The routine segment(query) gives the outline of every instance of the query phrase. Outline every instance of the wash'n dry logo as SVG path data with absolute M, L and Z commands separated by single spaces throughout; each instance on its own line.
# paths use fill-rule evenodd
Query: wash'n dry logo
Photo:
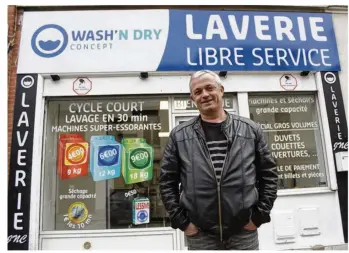
M 35 31 L 32 37 L 31 44 L 33 51 L 38 55 L 45 58 L 51 58 L 60 55 L 64 51 L 67 46 L 68 42 L 68 34 L 64 28 L 56 24 L 48 24 L 42 26 Z
M 159 40 L 162 29 L 120 29 L 116 30 L 115 27 L 104 29 L 89 29 L 88 27 L 81 29 L 66 29 L 57 24 L 46 24 L 37 28 L 34 32 L 31 39 L 31 46 L 34 53 L 39 56 L 45 58 L 52 58 L 60 55 L 65 51 L 73 51 L 77 52 L 82 51 L 89 51 L 95 53 L 102 50 L 112 50 L 116 41 L 131 40 L 129 41 L 155 40 Z
M 68 214 L 63 215 L 64 219 L 64 221 L 68 227 L 72 228 L 73 229 L 78 229 L 85 228 L 86 225 L 90 224 L 92 217 L 92 215 L 88 213 L 88 210 L 86 206 L 83 202 L 75 202 L 69 206 L 68 210 Z
M 65 165 L 77 165 L 81 164 L 86 163 L 87 159 L 88 145 L 88 143 L 68 143 L 66 144 L 65 155 Z

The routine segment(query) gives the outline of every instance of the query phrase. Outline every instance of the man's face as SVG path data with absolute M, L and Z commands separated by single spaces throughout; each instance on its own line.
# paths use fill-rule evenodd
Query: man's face
M 211 114 L 218 113 L 222 107 L 222 99 L 224 92 L 224 87 L 217 84 L 214 77 L 210 74 L 206 73 L 206 74 L 192 80 L 191 85 L 191 99 L 195 102 L 197 107 L 201 113 L 206 114 Z

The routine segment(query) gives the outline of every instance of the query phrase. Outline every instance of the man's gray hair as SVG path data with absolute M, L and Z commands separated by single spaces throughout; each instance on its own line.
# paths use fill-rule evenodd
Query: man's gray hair
M 221 86 L 222 86 L 222 82 L 219 76 L 219 74 L 218 76 L 215 72 L 208 70 L 202 70 L 198 71 L 192 74 L 189 82 L 189 88 L 191 93 L 191 86 L 192 80 L 198 78 L 203 75 L 205 74 L 209 74 L 213 76 L 215 80 L 218 87 Z

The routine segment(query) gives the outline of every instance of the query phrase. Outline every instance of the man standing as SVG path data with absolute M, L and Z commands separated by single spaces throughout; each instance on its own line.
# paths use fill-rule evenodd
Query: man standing
M 249 119 L 227 113 L 223 108 L 223 100 L 224 88 L 218 75 L 211 71 L 203 70 L 192 74 L 189 85 L 191 97 L 200 112 L 199 116 L 175 127 L 171 132 L 169 140 L 163 155 L 160 174 L 160 191 L 162 200 L 171 220 L 171 225 L 174 229 L 178 228 L 184 232 L 187 238 L 189 250 L 216 250 L 220 249 L 243 250 L 258 250 L 259 246 L 257 228 L 262 224 L 270 221 L 270 213 L 277 195 L 277 184 L 278 178 L 275 161 L 272 157 L 259 125 Z

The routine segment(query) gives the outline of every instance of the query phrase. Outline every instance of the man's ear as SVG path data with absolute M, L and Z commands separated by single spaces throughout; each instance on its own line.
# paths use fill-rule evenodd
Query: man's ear
M 222 84 L 220 87 L 221 92 L 224 94 L 224 86 Z
M 197 105 L 194 100 L 191 94 L 190 97 L 193 102 L 195 106 L 196 108 L 197 106 Z

